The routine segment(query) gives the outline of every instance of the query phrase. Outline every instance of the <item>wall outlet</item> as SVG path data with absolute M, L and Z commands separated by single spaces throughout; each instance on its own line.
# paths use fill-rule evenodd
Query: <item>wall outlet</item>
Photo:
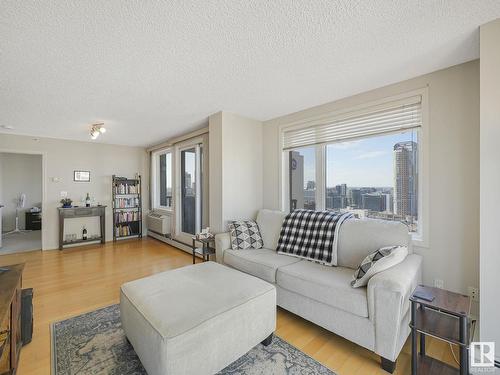
M 434 287 L 442 289 L 444 289 L 444 281 L 441 279 L 434 279 Z
M 475 287 L 469 286 L 468 289 L 468 294 L 471 299 L 471 300 L 475 301 L 479 301 L 479 289 Z

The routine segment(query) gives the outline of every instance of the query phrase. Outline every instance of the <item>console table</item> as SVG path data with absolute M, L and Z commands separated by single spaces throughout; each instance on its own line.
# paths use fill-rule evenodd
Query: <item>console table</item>
M 18 363 L 20 351 L 22 346 L 21 331 L 21 287 L 24 264 L 18 264 L 7 266 L 0 266 L 0 374 L 15 374 Z
M 105 212 L 106 206 L 94 206 L 92 207 L 73 207 L 69 208 L 59 207 L 59 249 L 62 250 L 64 245 L 76 244 L 89 242 L 96 241 L 100 241 L 103 245 L 105 242 Z M 64 241 L 64 227 L 65 219 L 70 218 L 95 217 L 100 217 L 100 237 L 88 239 L 86 240 L 80 239 L 73 241 Z

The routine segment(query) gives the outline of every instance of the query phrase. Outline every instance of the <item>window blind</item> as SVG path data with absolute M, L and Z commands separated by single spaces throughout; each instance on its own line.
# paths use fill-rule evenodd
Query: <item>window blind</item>
M 422 100 L 421 96 L 417 96 L 408 98 L 354 112 L 344 114 L 324 119 L 314 120 L 301 126 L 289 130 L 285 130 L 283 134 L 283 150 L 287 150 L 314 145 L 327 143 L 331 143 L 380 134 L 389 133 L 417 128 L 422 126 Z

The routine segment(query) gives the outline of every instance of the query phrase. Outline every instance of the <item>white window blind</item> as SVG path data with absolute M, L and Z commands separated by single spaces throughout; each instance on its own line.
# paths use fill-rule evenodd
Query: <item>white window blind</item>
M 354 112 L 346 113 L 326 119 L 325 118 L 311 121 L 289 130 L 285 130 L 283 134 L 283 149 L 286 150 L 319 144 L 330 143 L 380 134 L 402 131 L 422 126 L 422 100 L 421 96 L 415 96 Z

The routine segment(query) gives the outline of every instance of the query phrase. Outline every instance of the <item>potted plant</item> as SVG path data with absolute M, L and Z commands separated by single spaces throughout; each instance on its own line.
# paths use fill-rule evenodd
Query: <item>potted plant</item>
M 71 208 L 72 206 L 72 200 L 69 198 L 64 198 L 62 199 L 61 199 L 60 203 L 61 203 L 63 208 Z

